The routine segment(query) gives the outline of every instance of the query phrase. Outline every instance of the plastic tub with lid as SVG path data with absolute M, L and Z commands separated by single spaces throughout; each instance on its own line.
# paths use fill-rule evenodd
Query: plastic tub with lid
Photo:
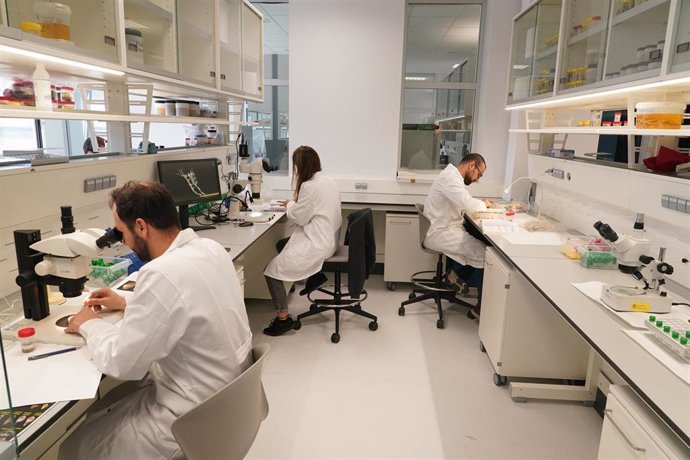
M 645 129 L 680 129 L 682 122 L 686 104 L 679 102 L 640 102 L 635 105 L 636 113 L 636 128 Z
M 128 62 L 133 62 L 141 64 L 144 64 L 144 59 L 143 36 L 141 31 L 133 28 L 125 28 L 125 34 L 127 49 L 127 56 Z
M 36 22 L 41 25 L 41 36 L 45 38 L 63 40 L 67 41 L 70 40 L 70 21 L 72 12 L 70 7 L 61 3 L 45 1 L 39 1 L 34 3 L 33 7 L 36 18 Z

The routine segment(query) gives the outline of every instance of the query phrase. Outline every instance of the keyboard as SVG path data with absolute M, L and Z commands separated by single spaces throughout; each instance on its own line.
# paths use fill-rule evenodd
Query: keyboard
M 60 155 L 35 152 L 13 152 L 9 155 L 5 154 L 1 158 L 8 160 L 1 163 L 9 164 L 30 162 L 32 166 L 36 166 L 52 164 L 65 163 L 69 162 L 69 157 L 64 155 Z

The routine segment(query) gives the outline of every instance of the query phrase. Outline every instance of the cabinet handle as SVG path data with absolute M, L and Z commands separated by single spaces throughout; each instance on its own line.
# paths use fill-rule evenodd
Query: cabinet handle
M 388 222 L 392 225 L 411 225 L 412 222 L 410 221 L 390 221 Z
M 614 419 L 612 418 L 611 413 L 614 411 L 611 409 L 605 409 L 604 414 L 614 427 L 619 434 L 620 434 L 633 450 L 640 452 L 645 452 L 646 449 L 639 447 L 632 443 L 632 442 L 628 437 L 616 423 Z
M 216 76 L 216 72 L 214 71 L 210 71 L 209 73 L 211 77 L 215 77 Z

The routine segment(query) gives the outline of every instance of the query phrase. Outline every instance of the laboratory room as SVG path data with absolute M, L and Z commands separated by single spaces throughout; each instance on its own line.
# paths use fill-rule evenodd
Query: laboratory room
M 690 0 L 0 0 L 0 358 L 0 460 L 280 459 L 690 459 Z

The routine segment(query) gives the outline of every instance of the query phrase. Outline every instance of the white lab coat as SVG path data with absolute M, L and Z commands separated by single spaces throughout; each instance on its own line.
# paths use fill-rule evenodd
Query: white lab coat
M 96 366 L 103 373 L 122 380 L 145 380 L 129 385 L 129 394 L 110 404 L 111 394 L 94 407 L 85 421 L 61 446 L 60 459 L 169 459 L 183 456 L 171 433 L 171 424 L 178 417 L 231 381 L 251 364 L 252 339 L 240 284 L 230 255 L 215 241 L 198 237 L 190 228 L 181 232 L 164 254 L 148 263 L 140 270 L 135 290 L 125 309 L 122 322 L 117 326 L 98 319 L 85 322 L 80 329 Z
M 288 218 L 294 220 L 297 226 L 283 250 L 269 263 L 264 272 L 266 276 L 285 281 L 295 281 L 304 279 L 320 271 L 324 261 L 335 253 L 338 233 L 342 222 L 340 194 L 336 182 L 321 172 L 317 172 L 312 178 L 302 184 L 297 201 L 290 201 L 287 206 L 286 211 Z
M 463 226 L 463 216 L 465 212 L 483 211 L 487 209 L 485 204 L 480 200 L 472 197 L 464 183 L 463 178 L 456 166 L 449 164 L 439 175 L 431 186 L 425 202 L 424 215 L 430 220 L 430 226 L 424 241 L 425 247 L 443 253 L 463 265 L 469 265 L 476 268 L 483 268 L 484 260 L 485 244 L 467 233 Z

